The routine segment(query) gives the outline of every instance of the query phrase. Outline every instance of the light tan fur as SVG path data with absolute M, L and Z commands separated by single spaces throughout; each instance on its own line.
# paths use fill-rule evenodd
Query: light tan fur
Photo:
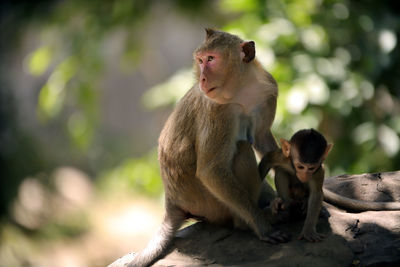
M 271 76 L 248 51 L 252 52 L 253 42 L 245 42 L 236 36 L 223 32 L 207 29 L 207 39 L 194 53 L 195 69 L 198 81 L 179 102 L 165 124 L 159 139 L 159 160 L 165 192 L 166 215 L 161 228 L 145 252 L 137 255 L 130 266 L 147 266 L 160 257 L 178 229 L 186 218 L 192 217 L 220 225 L 232 225 L 242 228 L 251 228 L 260 239 L 273 243 L 286 241 L 288 237 L 272 231 L 270 214 L 258 207 L 257 202 L 260 196 L 260 191 L 271 192 L 271 188 L 261 188 L 267 184 L 261 182 L 253 149 L 261 156 L 278 147 L 270 130 L 275 114 L 278 89 L 275 81 Z M 240 51 L 245 46 L 246 50 Z

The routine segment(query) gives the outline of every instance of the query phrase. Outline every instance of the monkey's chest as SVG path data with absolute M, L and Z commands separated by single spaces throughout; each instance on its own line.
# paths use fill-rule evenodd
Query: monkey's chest
M 236 141 L 247 141 L 251 144 L 255 143 L 254 142 L 254 134 L 255 130 L 254 123 L 251 117 L 250 116 L 242 115 L 241 114 L 240 119 Z
M 290 196 L 293 200 L 301 202 L 307 199 L 309 195 L 309 191 L 308 184 L 304 183 L 296 182 L 292 182 L 289 186 Z

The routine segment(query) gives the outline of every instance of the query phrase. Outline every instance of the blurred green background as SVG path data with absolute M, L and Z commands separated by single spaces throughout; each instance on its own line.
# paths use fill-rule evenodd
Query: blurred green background
M 174 105 L 193 83 L 192 52 L 203 39 L 205 27 L 216 27 L 256 42 L 257 56 L 265 68 L 276 78 L 280 89 L 277 113 L 273 128 L 275 138 L 288 138 L 299 129 L 312 127 L 321 131 L 335 146 L 327 161 L 329 175 L 391 171 L 398 170 L 400 165 L 400 48 L 400 10 L 395 1 L 297 0 L 220 0 L 216 1 L 94 0 L 16 0 L 1 2 L 0 7 L 0 208 L 0 266 L 103 266 L 125 253 L 142 248 L 162 217 L 162 190 L 157 160 L 157 139 L 164 122 Z

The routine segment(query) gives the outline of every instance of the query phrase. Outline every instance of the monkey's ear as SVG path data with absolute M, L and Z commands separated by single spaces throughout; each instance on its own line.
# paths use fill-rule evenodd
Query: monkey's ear
M 280 139 L 282 152 L 286 158 L 289 158 L 290 154 L 291 145 L 290 142 L 285 139 L 282 138 Z
M 211 28 L 205 28 L 206 34 L 206 39 L 210 38 L 215 32 L 215 30 Z
M 255 43 L 254 41 L 250 41 L 248 42 L 244 42 L 241 44 L 242 52 L 242 60 L 247 63 L 248 63 L 254 59 L 255 57 Z
M 322 161 L 324 161 L 328 155 L 331 150 L 333 146 L 333 144 L 331 143 L 329 144 L 328 144 L 323 155 L 322 156 Z

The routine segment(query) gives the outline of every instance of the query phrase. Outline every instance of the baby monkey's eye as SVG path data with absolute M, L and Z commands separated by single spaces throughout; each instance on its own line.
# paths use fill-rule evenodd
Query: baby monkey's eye
M 297 168 L 303 170 L 304 168 L 304 166 L 298 165 Z

